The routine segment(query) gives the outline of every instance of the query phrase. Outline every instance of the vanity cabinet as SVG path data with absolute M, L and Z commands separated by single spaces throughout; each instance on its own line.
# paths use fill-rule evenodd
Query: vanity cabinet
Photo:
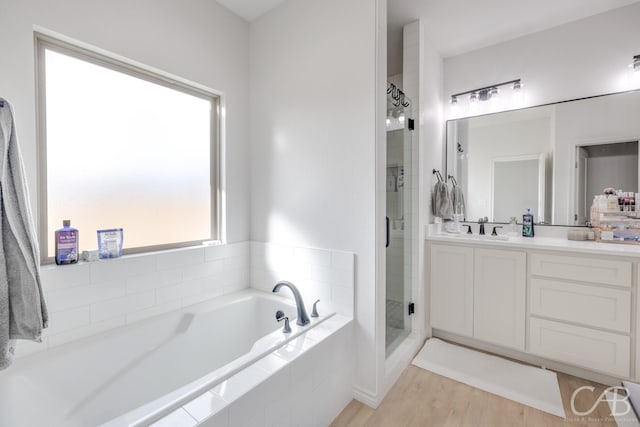
M 557 240 L 519 240 L 515 243 L 465 242 L 459 237 L 446 240 L 442 238 L 430 243 L 431 324 L 438 336 L 460 342 L 515 357 L 513 350 L 520 353 L 523 360 L 538 364 L 562 364 L 584 369 L 586 378 L 595 373 L 628 379 L 640 380 L 640 358 L 636 334 L 640 334 L 640 320 L 637 313 L 637 283 L 640 279 L 640 267 L 633 265 L 640 256 L 640 250 L 629 249 L 630 256 L 620 256 L 615 253 L 621 249 L 598 246 L 591 253 L 556 249 L 562 244 Z M 539 249 L 546 244 L 550 249 Z
M 533 354 L 621 377 L 630 377 L 631 321 L 632 262 L 625 261 L 533 253 L 530 257 L 531 263 L 530 289 L 529 351 Z
M 431 326 L 440 329 L 460 335 L 473 336 L 473 314 L 474 306 L 473 287 L 474 267 L 473 248 L 447 245 L 431 245 L 431 252 Z
M 505 347 L 524 350 L 525 344 L 526 256 L 524 252 L 441 245 L 433 244 L 431 248 L 431 321 L 432 327 L 456 334 L 475 338 Z
M 481 340 L 505 347 L 512 348 L 525 351 L 526 289 L 526 256 L 524 252 L 476 248 L 474 256 L 474 337 Z

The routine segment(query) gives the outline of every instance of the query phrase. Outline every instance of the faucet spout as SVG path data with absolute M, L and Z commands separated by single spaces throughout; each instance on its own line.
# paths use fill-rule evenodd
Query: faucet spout
M 280 281 L 273 288 L 272 292 L 279 292 L 280 288 L 284 286 L 289 288 L 292 292 L 294 296 L 297 308 L 297 316 L 296 325 L 303 326 L 311 322 L 307 314 L 303 299 L 298 289 L 291 282 L 285 281 Z

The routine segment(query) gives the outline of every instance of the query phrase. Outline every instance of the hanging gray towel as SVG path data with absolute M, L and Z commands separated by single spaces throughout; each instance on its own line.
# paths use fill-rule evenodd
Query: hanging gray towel
M 465 208 L 466 210 L 464 195 L 462 188 L 458 185 L 454 184 L 451 190 L 451 194 L 453 209 L 453 214 L 459 214 L 465 216 Z
M 439 180 L 434 186 L 432 194 L 432 211 L 434 216 L 442 218 L 446 220 L 451 220 L 453 217 L 453 211 L 452 204 L 448 187 L 446 183 Z
M 6 100 L 0 98 L 0 147 L 2 151 L 0 163 L 0 370 L 8 367 L 12 362 L 15 352 L 16 339 L 40 341 L 42 329 L 47 327 L 48 315 L 42 293 L 39 269 L 39 252 L 24 173 L 24 168 L 17 140 L 12 108 Z

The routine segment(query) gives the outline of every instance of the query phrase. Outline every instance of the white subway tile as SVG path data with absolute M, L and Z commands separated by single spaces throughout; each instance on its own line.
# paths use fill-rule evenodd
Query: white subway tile
M 136 322 L 152 317 L 178 310 L 182 307 L 182 303 L 180 299 L 179 299 L 162 304 L 159 304 L 143 310 L 133 312 L 126 315 L 126 320 L 127 324 Z
M 219 260 L 227 257 L 227 251 L 228 245 L 214 245 L 212 246 L 206 246 L 204 250 L 205 252 L 205 261 Z
M 193 265 L 186 266 L 181 268 L 182 274 L 182 280 L 186 282 L 194 279 L 217 276 L 222 274 L 224 270 L 224 260 L 216 260 Z
M 209 391 L 208 391 L 182 407 L 195 419 L 200 422 L 208 418 L 212 415 L 218 412 L 227 406 L 227 403 L 220 396 L 216 395 Z
M 125 325 L 125 316 L 114 318 L 102 322 L 94 323 L 62 333 L 49 336 L 49 345 L 51 348 L 73 341 L 90 336 L 115 328 Z
M 294 261 L 294 247 L 289 247 L 277 245 L 266 245 L 265 260 L 267 269 L 273 271 L 290 269 Z
M 251 241 L 250 246 L 251 259 L 255 258 L 258 260 L 264 260 L 266 253 L 266 246 L 265 242 Z
M 151 307 L 155 304 L 155 291 L 149 291 L 141 293 L 128 295 L 124 297 L 117 298 L 92 304 L 91 309 L 91 317 L 93 322 L 99 322 L 108 319 L 128 314 L 133 312 Z
M 192 417 L 183 408 L 179 408 L 160 420 L 150 425 L 156 427 L 192 427 L 198 424 L 196 420 Z
M 320 249 L 302 248 L 294 248 L 294 259 L 295 263 L 302 263 L 319 266 L 327 266 L 327 267 L 331 265 L 331 253 L 332 252 Z
M 334 268 L 344 270 L 353 270 L 354 266 L 354 254 L 350 252 L 332 251 L 331 254 L 331 266 Z
M 311 279 L 315 281 L 330 284 L 333 282 L 334 276 L 334 271 L 329 267 L 321 266 L 317 266 L 313 265 L 311 271 Z
M 223 293 L 223 289 L 219 289 L 201 294 L 186 296 L 182 298 L 182 307 L 186 307 L 206 301 L 221 296 Z
M 264 427 L 297 427 L 292 424 L 291 415 L 290 400 L 279 397 L 272 400 L 270 403 L 266 405 L 265 412 Z
M 204 262 L 204 247 L 199 247 L 195 248 L 190 248 L 159 253 L 156 256 L 158 270 L 164 270 L 191 265 L 195 265 Z
M 16 353 L 15 355 L 16 359 L 34 354 L 49 349 L 48 338 L 43 336 L 42 342 L 38 342 L 26 340 L 18 340 L 16 344 Z
M 287 367 L 287 362 L 283 359 L 278 357 L 273 354 L 269 354 L 256 362 L 256 366 L 257 366 L 271 374 L 273 374 Z
M 213 280 L 215 279 L 204 277 L 206 278 L 200 278 L 188 281 L 185 281 L 182 285 L 182 297 L 188 297 L 211 293 L 215 291 L 219 290 L 225 285 L 219 280 Z
M 240 372 L 222 383 L 210 390 L 230 404 L 245 394 L 266 378 L 269 374 L 268 372 L 254 365 L 251 365 Z
M 142 275 L 137 275 L 126 278 L 125 282 L 126 284 L 127 293 L 136 293 L 179 283 L 181 280 L 181 273 L 180 269 L 169 269 L 161 272 L 157 271 Z
M 224 260 L 224 265 L 225 269 L 250 269 L 250 264 L 248 256 L 235 256 L 233 257 L 229 257 Z
M 63 311 L 51 312 L 49 315 L 49 321 L 48 328 L 44 329 L 43 334 L 45 336 L 49 336 L 86 325 L 91 323 L 91 313 L 90 306 L 89 305 L 78 308 Z
M 43 289 L 47 291 L 62 289 L 85 285 L 89 285 L 91 281 L 91 275 L 90 264 L 86 263 L 80 263 L 80 264 L 56 266 L 47 266 L 41 267 L 40 272 Z
M 124 283 L 113 282 L 115 283 L 104 283 L 99 285 L 83 286 L 53 291 L 46 294 L 47 301 L 47 305 L 50 312 L 61 311 L 94 303 L 95 302 L 123 296 L 126 292 Z
M 251 252 L 250 245 L 246 242 L 238 242 L 234 243 L 227 244 L 227 257 L 249 257 Z
M 229 420 L 229 409 L 225 408 L 207 419 L 200 424 L 199 423 L 199 427 L 230 427 Z
M 349 287 L 339 286 L 331 286 L 331 297 L 334 302 L 338 304 L 349 305 L 354 305 L 354 293 L 353 288 Z
M 175 285 L 164 287 L 156 289 L 156 304 L 162 304 L 178 300 L 182 297 L 182 284 Z
M 91 269 L 91 277 L 92 283 L 101 283 L 113 281 L 124 280 L 132 276 L 147 274 L 151 273 L 156 270 L 156 264 L 155 255 L 141 255 L 122 258 L 110 259 L 104 259 L 90 263 Z

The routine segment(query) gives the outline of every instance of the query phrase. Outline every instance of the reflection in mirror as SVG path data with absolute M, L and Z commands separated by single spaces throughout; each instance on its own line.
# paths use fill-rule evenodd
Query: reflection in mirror
M 448 122 L 447 135 L 450 140 L 455 141 L 455 160 L 449 163 L 449 173 L 457 177 L 467 198 L 466 220 L 488 216 L 491 222 L 508 222 L 510 217 L 520 217 L 529 207 L 538 221 L 550 222 L 551 213 L 549 209 L 551 157 L 553 147 L 551 130 L 552 122 L 552 107 L 539 107 L 529 109 L 452 121 Z
M 585 225 L 589 218 L 589 212 L 594 196 L 602 193 L 604 188 L 610 187 L 631 193 L 639 193 L 638 142 L 640 135 L 640 91 L 631 91 L 449 121 L 448 120 L 446 141 L 447 173 L 454 176 L 464 191 L 467 203 L 466 219 L 470 221 L 487 216 L 494 222 L 508 222 L 510 217 L 519 218 L 530 207 L 537 223 L 560 225 Z

